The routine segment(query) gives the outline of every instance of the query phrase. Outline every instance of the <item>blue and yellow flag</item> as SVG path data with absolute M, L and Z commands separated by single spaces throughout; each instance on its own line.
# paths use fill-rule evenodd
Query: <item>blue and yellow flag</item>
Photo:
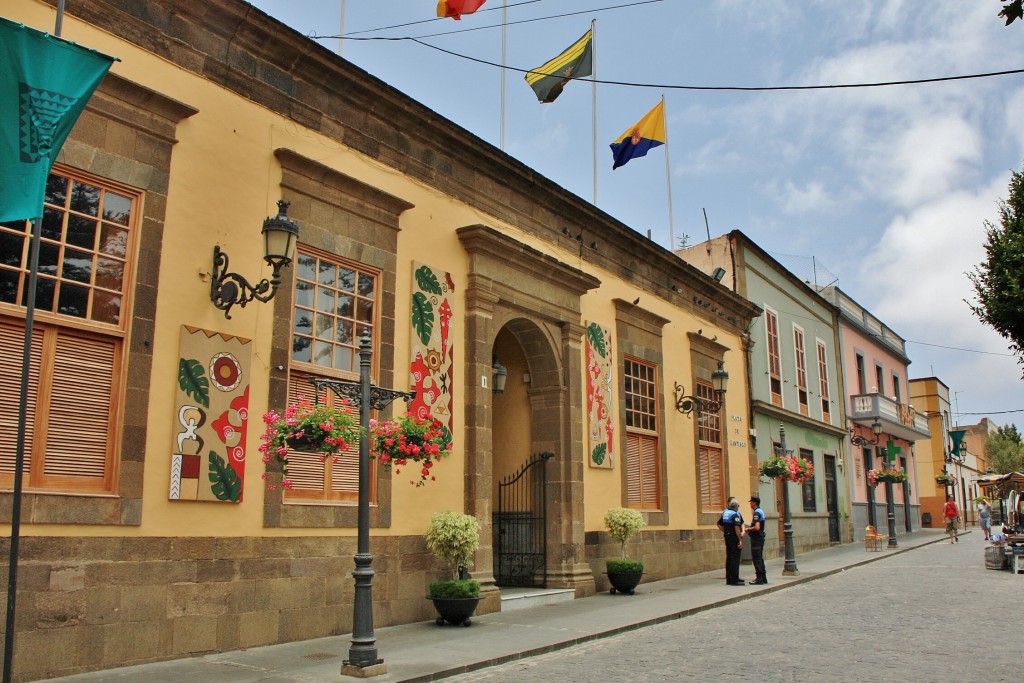
M 42 217 L 46 182 L 54 161 L 76 121 L 111 65 L 114 58 L 0 17 L 0 222 Z
M 634 158 L 645 156 L 650 149 L 665 144 L 666 140 L 664 109 L 663 100 L 651 110 L 633 126 L 622 134 L 610 146 L 613 153 L 613 170 L 625 164 L 630 160 Z
M 589 31 L 576 42 L 556 57 L 526 74 L 525 79 L 542 103 L 551 103 L 559 96 L 569 79 L 592 75 L 593 61 L 592 31 Z

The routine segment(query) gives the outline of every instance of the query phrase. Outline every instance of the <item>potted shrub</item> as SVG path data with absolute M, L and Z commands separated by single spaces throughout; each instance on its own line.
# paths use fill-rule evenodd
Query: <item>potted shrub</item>
M 643 516 L 639 511 L 627 508 L 612 508 L 607 511 L 604 517 L 606 527 L 612 537 L 621 543 L 621 560 L 607 560 L 606 565 L 606 572 L 611 585 L 610 593 L 620 592 L 631 595 L 635 593 L 635 588 L 641 581 L 643 570 L 642 562 L 626 559 L 626 545 L 633 535 L 645 525 Z
M 430 583 L 429 597 L 438 613 L 437 624 L 442 625 L 447 622 L 454 625 L 461 624 L 468 627 L 472 624 L 470 619 L 480 600 L 480 583 L 468 578 L 468 570 L 472 565 L 472 557 L 479 545 L 479 524 L 474 516 L 452 511 L 435 513 L 432 517 L 425 538 L 428 549 L 437 557 L 447 562 L 454 578 Z

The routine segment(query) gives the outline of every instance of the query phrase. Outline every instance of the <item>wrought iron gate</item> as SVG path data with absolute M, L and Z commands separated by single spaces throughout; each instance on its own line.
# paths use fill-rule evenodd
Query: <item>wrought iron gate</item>
M 548 459 L 554 457 L 554 453 L 544 452 L 533 457 L 515 473 L 504 478 L 498 485 L 498 501 L 493 523 L 497 561 L 495 576 L 497 585 L 506 586 L 546 587 L 546 464 Z

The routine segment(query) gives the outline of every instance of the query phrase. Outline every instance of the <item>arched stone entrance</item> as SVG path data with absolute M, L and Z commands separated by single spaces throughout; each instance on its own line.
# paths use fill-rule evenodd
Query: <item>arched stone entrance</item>
M 517 435 L 513 443 L 528 454 L 548 451 L 556 454 L 548 464 L 547 585 L 575 589 L 578 596 L 594 593 L 594 582 L 584 551 L 583 486 L 583 327 L 580 310 L 580 296 L 599 285 L 599 280 L 488 227 L 477 225 L 460 228 L 457 233 L 470 258 L 466 303 L 466 510 L 482 523 L 481 547 L 476 556 L 474 575 L 486 584 L 493 584 L 492 514 L 494 510 L 495 470 L 495 397 L 491 389 L 493 353 L 505 349 L 510 359 L 519 352 L 527 371 L 509 375 L 509 383 L 523 383 L 523 374 L 529 374 L 529 387 L 522 389 L 521 418 L 506 415 L 496 423 L 514 429 L 517 422 L 528 426 L 530 436 Z M 509 456 L 503 442 L 501 468 L 505 467 Z

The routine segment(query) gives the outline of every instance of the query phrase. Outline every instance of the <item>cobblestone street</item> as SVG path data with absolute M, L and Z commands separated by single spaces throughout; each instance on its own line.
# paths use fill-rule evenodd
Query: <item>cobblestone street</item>
M 1024 674 L 1024 658 L 1019 647 L 1024 640 L 1024 605 L 1019 598 L 1024 590 L 1024 576 L 985 569 L 983 553 L 987 544 L 976 530 L 955 544 L 933 544 L 791 588 L 655 626 L 447 679 L 455 683 L 478 681 L 640 682 L 693 680 L 802 681 L 1021 681 Z

